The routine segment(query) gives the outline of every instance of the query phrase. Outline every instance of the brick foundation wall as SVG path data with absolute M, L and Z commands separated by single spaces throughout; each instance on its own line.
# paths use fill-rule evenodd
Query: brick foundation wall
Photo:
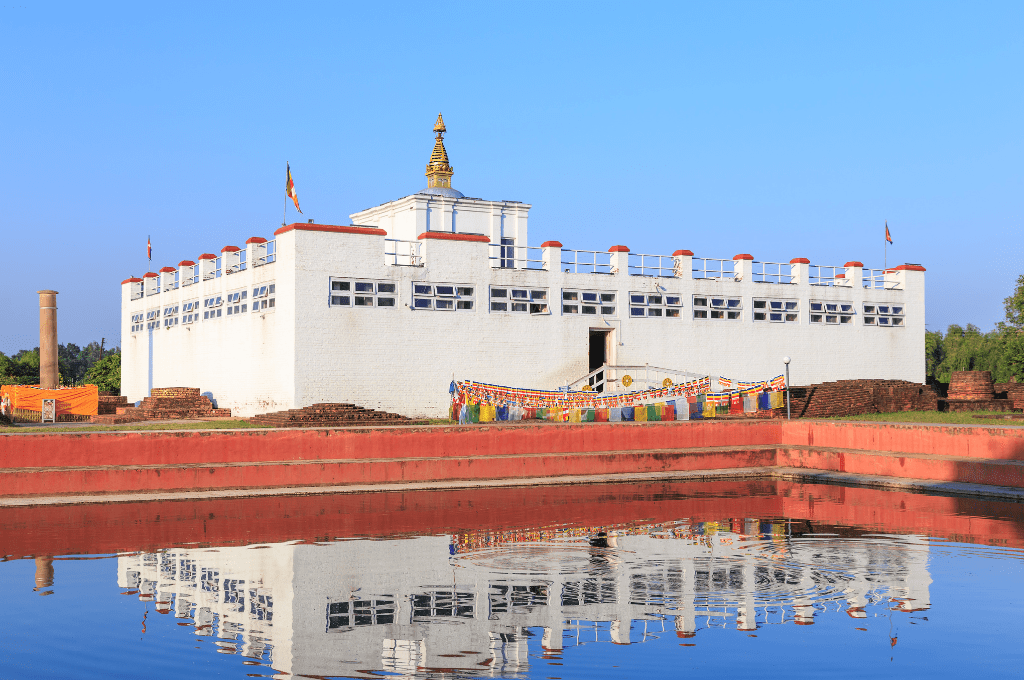
M 972 400 L 990 400 L 994 398 L 994 387 L 991 372 L 987 371 L 957 371 L 952 373 L 951 379 L 948 390 L 948 399 L 953 400 L 963 401 Z
M 1011 382 L 1007 383 L 994 384 L 994 390 L 997 397 L 1005 398 L 1012 403 L 1014 409 L 1024 409 L 1024 383 Z
M 791 407 L 793 417 L 838 417 L 864 414 L 919 410 L 938 410 L 938 396 L 933 387 L 908 381 L 863 379 L 829 382 L 791 389 Z

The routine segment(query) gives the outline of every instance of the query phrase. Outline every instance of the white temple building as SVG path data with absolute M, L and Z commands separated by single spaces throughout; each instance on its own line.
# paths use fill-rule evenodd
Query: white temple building
M 752 543 L 765 524 L 749 518 L 740 531 L 706 529 L 709 523 L 641 527 L 641 532 L 614 538 L 609 548 L 591 548 L 586 538 L 552 535 L 524 542 L 500 541 L 460 551 L 458 536 L 421 536 L 412 538 L 163 550 L 117 556 L 117 582 L 164 615 L 173 615 L 186 630 L 217 645 L 217 652 L 258 660 L 274 669 L 276 677 L 365 677 L 381 671 L 401 677 L 419 677 L 429 671 L 503 677 L 560 655 L 565 648 L 586 644 L 639 644 L 657 637 L 691 638 L 710 628 L 726 628 L 745 633 L 773 624 L 813 625 L 819 617 L 868 618 L 875 610 L 913 612 L 930 609 L 929 540 L 922 536 L 792 541 L 780 533 Z
M 755 381 L 783 373 L 782 357 L 790 356 L 793 385 L 843 379 L 878 378 L 924 382 L 924 267 L 909 264 L 881 270 L 851 260 L 840 266 L 819 266 L 799 257 L 780 263 L 756 261 L 750 253 L 721 258 L 703 257 L 668 243 L 664 254 L 639 254 L 618 243 L 605 250 L 573 250 L 554 240 L 531 246 L 527 236 L 530 204 L 469 198 L 450 186 L 453 172 L 443 143 L 444 123 L 439 115 L 425 190 L 351 215 L 352 226 L 300 223 L 281 226 L 270 239 L 257 237 L 122 282 L 122 393 L 134 402 L 156 387 L 195 386 L 240 417 L 326 402 L 341 402 L 418 417 L 447 416 L 449 382 L 463 379 L 533 389 L 570 387 L 602 366 L 654 366 L 686 373 Z M 601 389 L 624 391 L 615 368 L 608 368 Z

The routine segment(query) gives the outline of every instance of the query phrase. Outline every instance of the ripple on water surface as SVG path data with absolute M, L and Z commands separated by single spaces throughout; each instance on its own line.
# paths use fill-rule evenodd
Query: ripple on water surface
M 863 501 L 895 505 L 887 495 L 858 496 L 862 504 L 851 508 L 848 496 L 833 502 L 831 520 L 798 515 L 752 517 L 731 512 L 744 498 L 733 489 L 717 499 L 702 489 L 698 505 L 685 506 L 692 486 L 666 486 L 653 498 L 619 484 L 614 494 L 595 494 L 595 516 L 610 514 L 625 501 L 643 500 L 643 520 L 609 522 L 561 521 L 554 508 L 543 526 L 509 520 L 500 525 L 482 520 L 443 533 L 403 531 L 363 537 L 346 534 L 344 512 L 328 534 L 277 536 L 288 540 L 260 540 L 258 525 L 243 525 L 237 539 L 209 545 L 201 536 L 108 555 L 12 555 L 0 565 L 0 606 L 6 615 L 0 677 L 475 677 L 548 678 L 644 677 L 704 673 L 796 677 L 952 676 L 971 671 L 993 677 L 1016 675 L 1019 666 L 1017 610 L 1024 584 L 1024 528 L 1018 507 L 988 504 L 974 517 L 968 503 L 936 504 L 941 511 L 890 516 L 890 523 L 835 521 L 863 515 Z M 971 526 L 972 537 L 997 544 L 963 543 L 958 532 L 935 530 L 941 526 Z M 809 485 L 780 486 L 778 497 L 818 493 Z M 37 530 L 30 524 L 1 524 L 3 538 Z M 170 533 L 166 511 L 151 530 Z M 279 517 L 297 512 L 281 499 Z M 38 530 L 54 536 L 52 521 Z M 773 501 L 762 482 L 757 494 Z M 332 507 L 332 497 L 321 498 L 325 511 Z M 260 505 L 260 519 L 274 521 Z M 230 506 L 242 516 L 248 505 Z

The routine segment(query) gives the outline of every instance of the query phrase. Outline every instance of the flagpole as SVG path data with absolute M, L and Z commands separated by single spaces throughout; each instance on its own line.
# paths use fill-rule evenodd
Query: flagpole
M 883 281 L 884 279 L 884 274 L 887 269 L 887 252 L 888 240 L 887 219 L 886 222 L 886 230 L 884 246 L 883 273 Z
M 286 226 L 286 216 L 288 195 L 286 190 L 286 195 L 284 201 L 283 213 L 282 222 L 282 226 Z M 289 162 L 286 162 L 286 173 L 289 166 Z

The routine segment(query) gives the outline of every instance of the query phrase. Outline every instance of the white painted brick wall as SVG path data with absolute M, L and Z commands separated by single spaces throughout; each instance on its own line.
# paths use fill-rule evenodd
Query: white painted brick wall
M 790 285 L 753 282 L 749 262 L 741 263 L 742 281 L 689 279 L 690 258 L 683 258 L 683 278 L 628 276 L 625 253 L 612 254 L 620 269 L 612 275 L 567 273 L 554 266 L 551 271 L 493 269 L 490 264 L 488 243 L 423 239 L 424 267 L 391 266 L 384 263 L 384 236 L 297 230 L 278 236 L 276 263 L 135 301 L 128 300 L 128 284 L 122 287 L 123 392 L 132 401 L 146 396 L 149 387 L 190 386 L 212 392 L 220 404 L 240 416 L 325 402 L 348 402 L 411 416 L 445 416 L 449 402 L 448 385 L 453 378 L 552 390 L 588 373 L 589 329 L 612 329 L 611 364 L 642 364 L 746 380 L 767 379 L 783 372 L 782 356 L 790 355 L 793 385 L 842 379 L 879 378 L 924 382 L 924 272 L 901 270 L 891 275 L 904 290 L 867 290 L 859 286 L 810 286 L 803 265 L 801 282 Z M 130 313 L 195 297 L 194 288 L 206 296 L 271 279 L 277 284 L 277 310 L 266 315 L 252 314 L 137 334 L 129 333 Z M 329 307 L 329 277 L 363 278 L 396 282 L 401 300 L 396 308 Z M 475 310 L 451 312 L 412 310 L 412 282 L 470 284 L 476 289 Z M 489 312 L 488 289 L 492 285 L 548 288 L 551 314 L 543 316 Z M 561 314 L 561 288 L 615 290 L 618 310 L 615 318 Z M 683 296 L 681 318 L 629 318 L 629 292 L 657 292 Z M 693 319 L 693 294 L 738 296 L 744 301 L 741 321 Z M 776 324 L 753 321 L 753 297 L 798 299 L 800 322 Z M 853 303 L 857 312 L 854 324 L 834 326 L 809 324 L 809 303 L 811 299 Z M 906 306 L 904 328 L 864 327 L 862 303 L 900 303 Z M 846 271 L 859 282 L 860 268 Z M 549 252 L 560 263 L 558 249 Z

